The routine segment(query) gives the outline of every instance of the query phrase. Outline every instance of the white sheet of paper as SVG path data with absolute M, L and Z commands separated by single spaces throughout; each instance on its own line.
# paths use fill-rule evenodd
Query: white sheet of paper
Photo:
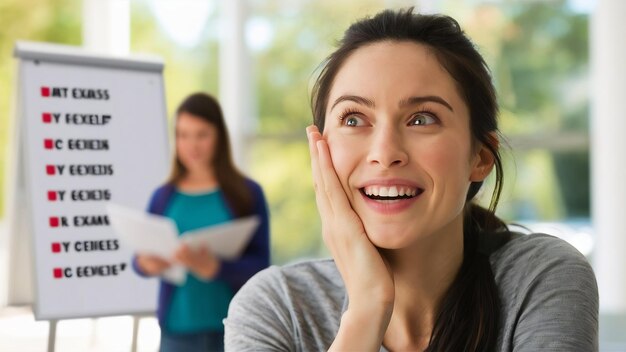
M 110 202 L 107 207 L 110 222 L 123 244 L 128 246 L 136 252 L 155 255 L 168 259 L 172 257 L 176 249 L 184 242 L 194 249 L 203 246 L 209 247 L 218 257 L 231 260 L 239 257 L 260 222 L 257 216 L 243 218 L 227 223 L 186 232 L 179 237 L 177 228 L 174 222 L 166 217 L 147 213 L 143 211 Z M 183 266 L 175 265 L 163 273 L 163 279 L 181 286 L 186 280 L 186 270 Z
M 167 259 L 171 258 L 179 244 L 178 231 L 174 222 L 168 218 L 151 214 L 118 204 L 108 203 L 107 210 L 111 224 L 123 245 L 130 247 L 133 251 L 158 256 Z M 180 285 L 184 284 L 186 280 L 186 271 L 184 267 L 179 265 L 173 265 L 163 273 L 162 277 L 168 281 Z
M 212 252 L 222 259 L 232 260 L 238 258 L 250 239 L 254 231 L 258 226 L 260 221 L 257 216 L 249 216 L 251 217 L 242 218 L 226 223 L 191 231 L 185 232 L 180 239 L 192 248 L 197 248 L 204 245 L 211 249 Z

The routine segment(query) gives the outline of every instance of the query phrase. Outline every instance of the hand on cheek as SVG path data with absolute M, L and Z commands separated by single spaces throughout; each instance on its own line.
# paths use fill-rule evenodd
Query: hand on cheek
M 352 208 L 336 174 L 331 158 L 327 143 L 315 126 L 307 127 L 313 176 L 315 186 L 316 200 L 322 223 L 323 238 L 333 257 L 342 277 L 348 293 L 350 303 L 349 310 L 352 316 L 362 318 L 370 314 L 380 313 L 385 315 L 385 329 L 392 310 L 395 293 L 393 277 L 389 270 L 387 265 L 375 246 L 370 242 L 365 231 L 362 221 Z M 372 306 L 380 308 L 373 312 Z

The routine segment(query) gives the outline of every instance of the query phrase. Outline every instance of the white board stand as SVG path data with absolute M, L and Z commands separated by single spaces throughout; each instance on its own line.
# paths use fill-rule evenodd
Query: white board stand
M 57 327 L 59 320 L 54 319 L 49 321 L 47 352 L 55 352 L 56 338 Z M 140 324 L 140 320 L 142 316 L 136 315 L 132 316 L 133 321 L 132 336 L 130 352 L 136 352 L 138 347 L 138 337 Z M 92 339 L 94 338 L 95 332 L 92 331 Z M 92 319 L 95 321 L 98 319 Z
M 48 337 L 47 352 L 55 352 L 56 335 L 58 320 L 54 319 L 49 321 L 49 328 Z M 138 347 L 138 336 L 141 316 L 134 315 L 133 317 L 132 315 L 133 321 L 131 347 L 130 352 L 136 352 Z
M 132 351 L 136 350 L 140 315 L 152 315 L 156 308 L 158 280 L 139 278 L 131 268 L 132 252 L 121 244 L 109 224 L 105 209 L 106 202 L 111 201 L 144 210 L 151 194 L 167 177 L 170 158 L 161 60 L 153 57 L 114 57 L 88 52 L 81 48 L 43 43 L 17 42 L 15 48 L 19 72 L 15 112 L 13 154 L 7 168 L 15 173 L 7 177 L 9 193 L 7 200 L 8 266 L 9 283 L 6 303 L 10 305 L 32 305 L 36 320 L 50 320 L 48 351 L 54 351 L 58 321 L 62 319 L 124 315 L 133 315 L 133 332 Z
M 131 352 L 136 352 L 137 350 L 138 341 L 138 337 L 140 322 L 141 317 L 139 316 L 133 316 L 133 324 L 132 337 L 131 348 Z
M 52 319 L 54 320 L 49 320 L 49 325 L 48 342 L 47 351 L 50 352 L 54 352 L 55 350 L 56 338 L 56 333 L 58 320 Z

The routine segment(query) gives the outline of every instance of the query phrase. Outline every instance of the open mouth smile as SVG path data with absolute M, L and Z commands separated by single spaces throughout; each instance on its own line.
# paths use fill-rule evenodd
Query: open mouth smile
M 383 186 L 371 185 L 359 189 L 362 194 L 366 197 L 372 200 L 381 201 L 391 201 L 396 200 L 411 199 L 420 195 L 423 191 L 423 189 L 404 185 L 393 186 Z
M 358 188 L 367 206 L 378 213 L 388 215 L 400 213 L 410 208 L 420 197 L 424 190 L 423 188 L 404 184 L 389 184 L 385 185 L 371 184 L 360 188 Z

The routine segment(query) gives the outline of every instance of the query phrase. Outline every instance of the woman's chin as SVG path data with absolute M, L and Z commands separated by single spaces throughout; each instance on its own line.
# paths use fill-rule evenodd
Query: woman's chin
M 201 171 L 205 171 L 208 167 L 209 164 L 205 161 L 201 159 L 192 159 L 194 160 L 190 160 L 185 163 L 185 167 L 190 171 L 194 172 Z
M 385 225 L 387 226 L 365 226 L 366 232 L 369 239 L 376 247 L 384 249 L 398 249 L 406 247 L 411 242 L 410 235 L 406 228 L 402 228 L 395 226 Z

